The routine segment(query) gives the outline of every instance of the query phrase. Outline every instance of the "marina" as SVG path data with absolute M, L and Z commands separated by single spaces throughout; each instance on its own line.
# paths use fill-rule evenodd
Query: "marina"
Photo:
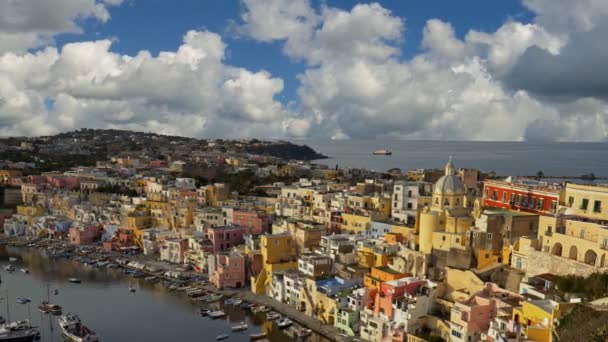
M 283 329 L 265 317 L 270 308 L 260 305 L 265 312 L 254 313 L 245 307 L 248 303 L 235 297 L 228 304 L 224 304 L 224 295 L 211 293 L 201 297 L 209 301 L 196 301 L 187 294 L 197 291 L 192 287 L 181 286 L 182 290 L 171 290 L 163 284 L 167 281 L 147 281 L 143 278 L 134 278 L 124 273 L 122 269 L 105 266 L 99 267 L 90 262 L 86 264 L 76 257 L 48 258 L 46 252 L 33 248 L 0 246 L 0 268 L 9 264 L 9 257 L 20 259 L 12 262 L 18 268 L 28 268 L 31 273 L 13 272 L 3 272 L 0 290 L 8 290 L 14 299 L 10 302 L 11 320 L 30 320 L 32 326 L 38 327 L 42 341 L 64 341 L 66 334 L 58 322 L 59 309 L 78 317 L 95 336 L 73 341 L 111 341 L 115 342 L 143 340 L 147 341 L 194 340 L 207 336 L 229 335 L 229 341 L 243 341 L 267 339 L 271 341 L 292 341 L 298 337 L 295 327 Z M 306 341 L 319 342 L 330 341 L 313 333 Z M 28 322 L 21 322 L 21 333 L 34 333 L 23 326 Z M 29 299 L 23 304 L 16 304 L 16 298 Z M 130 287 L 139 289 L 136 294 L 127 291 Z M 120 327 L 128 323 L 133 329 L 126 330 Z M 116 308 L 120 308 L 122 315 L 115 315 Z M 63 321 L 74 325 L 77 321 Z M 150 324 L 150 322 L 163 322 L 163 324 Z M 166 327 L 179 327 L 179 329 L 166 329 Z

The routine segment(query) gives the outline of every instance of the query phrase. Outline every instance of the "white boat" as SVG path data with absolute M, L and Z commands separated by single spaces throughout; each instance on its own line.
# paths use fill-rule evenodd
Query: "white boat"
M 133 293 L 134 292 L 136 292 L 136 290 L 133 286 L 129 286 L 129 291 Z
M 22 304 L 26 304 L 31 302 L 31 299 L 29 298 L 20 297 L 16 299 L 17 303 Z
M 4 269 L 9 272 L 12 272 L 16 269 L 10 264 L 6 266 L 5 267 Z
M 15 257 L 9 257 L 9 261 L 12 262 L 16 262 L 18 259 Z
M 288 318 L 284 317 L 279 320 L 277 324 L 279 328 L 286 328 L 292 325 L 294 323 Z
M 77 315 L 70 314 L 66 314 L 59 317 L 58 322 L 62 334 L 67 340 L 75 342 L 95 342 L 99 340 L 95 332 L 83 325 L 80 319 Z
M 310 329 L 302 328 L 297 332 L 297 336 L 300 338 L 308 337 L 310 334 L 311 336 L 312 330 Z
M 224 340 L 229 338 L 229 335 L 225 334 L 221 334 L 221 335 L 216 336 L 216 340 Z
M 20 269 L 23 273 L 28 274 L 30 273 L 29 269 L 25 268 L 22 268 Z
M 81 283 L 81 280 L 77 278 L 69 278 L 68 281 L 72 283 Z
M 220 310 L 215 311 L 211 312 L 208 315 L 210 318 L 215 319 L 225 316 L 225 312 Z
M 375 155 L 392 155 L 392 152 L 388 150 L 384 149 L 379 149 L 375 151 L 372 153 Z
M 269 314 L 268 312 L 266 316 L 267 320 L 275 320 L 280 318 L 280 315 L 278 313 L 274 312 L 270 312 Z
M 25 321 L 21 321 L 11 322 L 0 326 L 0 342 L 30 342 L 36 340 L 40 338 L 40 333 L 37 328 L 32 326 L 26 319 Z
M 244 302 L 240 299 L 235 299 L 232 303 L 232 305 L 237 306 L 242 304 Z
M 242 322 L 239 324 L 231 327 L 231 329 L 233 332 L 237 332 L 244 331 L 248 329 L 248 325 L 243 322 Z
M 257 333 L 249 335 L 250 342 L 251 341 L 257 341 L 263 339 L 267 336 L 267 333 L 263 332 L 259 332 L 261 333 Z

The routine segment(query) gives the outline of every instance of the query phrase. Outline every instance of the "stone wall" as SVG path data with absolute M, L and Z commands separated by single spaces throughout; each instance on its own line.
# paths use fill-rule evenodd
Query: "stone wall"
M 532 276 L 544 273 L 551 273 L 561 275 L 575 274 L 581 276 L 587 276 L 593 273 L 606 270 L 608 268 L 601 268 L 593 266 L 580 262 L 566 258 L 538 251 L 530 251 L 527 262 L 527 269 L 526 276 Z

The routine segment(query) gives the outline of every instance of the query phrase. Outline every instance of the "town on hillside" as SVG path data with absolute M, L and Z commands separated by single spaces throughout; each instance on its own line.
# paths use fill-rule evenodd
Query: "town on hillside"
M 80 254 L 88 250 L 107 260 L 111 256 L 137 257 L 137 269 L 165 278 L 207 285 L 200 293 L 211 298 L 224 290 L 280 310 L 289 306 L 293 320 L 303 315 L 319 323 L 308 327 L 333 339 L 402 342 L 441 341 L 555 341 L 564 327 L 573 322 L 573 312 L 601 310 L 608 302 L 608 203 L 608 186 L 564 182 L 553 183 L 530 178 L 499 177 L 443 159 L 444 169 L 392 170 L 386 173 L 316 164 L 313 160 L 323 157 L 308 147 L 283 142 L 204 140 L 111 130 L 82 130 L 49 137 L 0 139 L 0 176 L 2 209 L 0 215 L 4 243 L 55 246 L 58 253 Z M 592 340 L 607 331 L 598 328 L 581 331 L 581 340 Z

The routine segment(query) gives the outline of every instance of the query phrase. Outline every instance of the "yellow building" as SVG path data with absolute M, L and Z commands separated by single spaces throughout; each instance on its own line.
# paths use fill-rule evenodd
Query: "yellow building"
M 565 205 L 569 207 L 572 214 L 579 216 L 602 220 L 608 220 L 608 187 L 606 186 L 583 185 L 579 184 L 567 183 L 565 191 Z
M 351 195 L 347 196 L 347 206 L 353 209 L 356 209 L 372 211 L 379 213 L 378 219 L 386 219 L 390 217 L 391 211 L 391 203 L 390 198 L 387 197 L 377 196 Z
M 263 268 L 258 276 L 253 276 L 251 280 L 251 289 L 254 294 L 265 294 L 266 287 L 271 281 L 273 272 L 292 269 L 296 269 L 298 266 L 297 259 L 298 255 L 296 243 L 290 234 L 275 234 L 271 235 L 262 235 L 260 239 L 260 251 L 262 255 L 262 260 Z
M 545 342 L 552 342 L 552 332 L 554 327 L 554 323 L 561 317 L 564 312 L 576 304 L 570 303 L 560 303 L 550 300 L 534 300 L 523 302 L 522 307 L 513 308 L 512 319 L 523 327 L 522 331 L 530 341 Z
M 569 208 L 564 215 L 552 216 L 541 216 L 539 220 L 539 226 L 538 239 L 542 247 L 542 251 L 554 255 L 585 263 L 589 265 L 602 268 L 608 266 L 608 227 L 603 221 L 599 221 L 583 218 L 576 216 L 567 215 L 570 210 Z
M 20 215 L 29 217 L 33 217 L 40 216 L 44 215 L 46 211 L 44 207 L 38 206 L 17 206 L 17 214 Z
M 342 220 L 342 224 L 341 228 L 343 231 L 352 233 L 356 234 L 363 233 L 371 229 L 371 221 L 381 221 L 385 219 L 384 214 L 380 213 L 361 210 L 357 210 L 350 213 L 344 212 L 341 214 Z

